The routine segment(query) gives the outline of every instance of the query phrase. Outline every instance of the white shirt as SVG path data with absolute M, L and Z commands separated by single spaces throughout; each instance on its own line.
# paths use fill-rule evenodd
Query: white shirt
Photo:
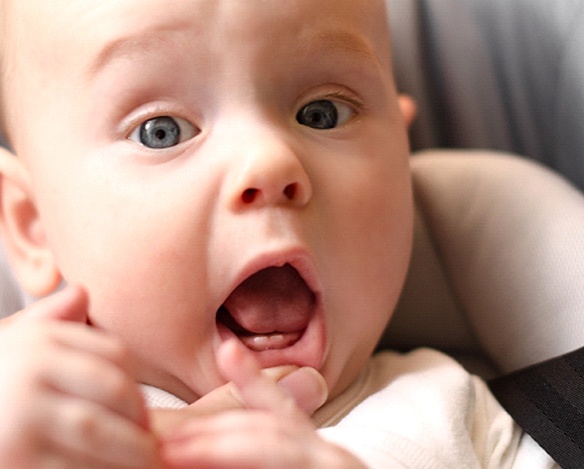
M 483 381 L 471 375 L 452 359 L 436 351 L 422 349 L 406 354 L 383 352 L 372 357 L 363 373 L 344 393 L 318 410 L 313 417 L 322 437 L 351 451 L 371 468 L 423 468 L 466 469 L 477 468 L 550 469 L 559 467 L 532 439 L 525 435 L 494 398 Z M 150 406 L 179 408 L 187 404 L 172 395 L 151 387 L 145 387 L 145 394 Z

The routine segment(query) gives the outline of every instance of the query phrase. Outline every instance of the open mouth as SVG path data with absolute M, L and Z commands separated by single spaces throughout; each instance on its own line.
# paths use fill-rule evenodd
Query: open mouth
M 237 336 L 242 343 L 255 352 L 285 349 L 294 345 L 302 338 L 315 312 L 316 296 L 296 269 L 288 263 L 281 267 L 268 267 L 249 277 L 232 292 L 217 312 L 217 320 Z

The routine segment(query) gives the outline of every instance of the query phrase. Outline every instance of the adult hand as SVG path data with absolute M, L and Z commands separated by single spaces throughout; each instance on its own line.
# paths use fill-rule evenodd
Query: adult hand
M 272 379 L 263 372 L 255 359 L 237 340 L 225 344 L 218 354 L 218 364 L 223 373 L 235 386 L 240 400 L 247 409 L 239 409 L 191 420 L 175 431 L 166 436 L 163 441 L 163 453 L 168 467 L 174 469 L 195 467 L 202 468 L 319 468 L 323 467 L 352 468 L 365 467 L 356 457 L 342 448 L 327 442 L 318 435 L 314 426 L 307 415 L 296 403 L 295 399 Z
M 183 409 L 150 409 L 150 419 L 153 427 L 158 434 L 163 435 L 195 418 L 213 415 L 227 411 L 246 408 L 246 404 L 242 399 L 240 393 L 233 382 L 229 383 L 217 388 Z M 307 415 L 311 415 L 325 403 L 328 392 L 324 378 L 315 369 L 307 367 L 299 367 L 290 365 L 271 368 L 261 370 L 261 374 L 266 378 L 277 384 L 281 390 L 289 395 L 300 409 Z
M 147 416 L 142 397 L 134 377 L 137 365 L 119 342 L 103 333 L 87 326 L 87 294 L 79 287 L 72 286 L 0 322 L 0 442 L 0 466 L 23 469 L 51 467 L 68 468 L 150 468 L 161 467 L 158 441 L 148 428 Z

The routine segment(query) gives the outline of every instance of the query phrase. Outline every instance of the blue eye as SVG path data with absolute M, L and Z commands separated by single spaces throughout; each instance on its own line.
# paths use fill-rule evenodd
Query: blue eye
M 353 116 L 354 112 L 349 105 L 329 100 L 319 100 L 310 103 L 301 108 L 296 117 L 297 122 L 303 125 L 311 128 L 325 130 L 334 128 L 348 121 Z
M 199 132 L 194 126 L 184 119 L 167 116 L 160 116 L 148 120 L 133 130 L 129 138 L 130 140 L 135 141 L 149 148 L 156 149 L 164 149 L 173 147 L 195 136 Z

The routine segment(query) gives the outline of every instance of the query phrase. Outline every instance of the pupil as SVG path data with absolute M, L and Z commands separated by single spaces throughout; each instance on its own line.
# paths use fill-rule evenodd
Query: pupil
M 315 112 L 312 116 L 312 120 L 311 120 L 313 124 L 317 124 L 323 121 L 324 119 L 323 115 Z

